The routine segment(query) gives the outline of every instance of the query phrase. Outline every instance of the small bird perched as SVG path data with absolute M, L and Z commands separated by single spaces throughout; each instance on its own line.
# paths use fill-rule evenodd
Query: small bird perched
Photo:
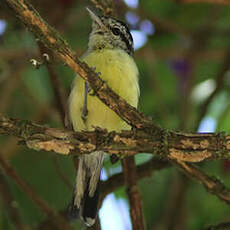
M 115 92 L 124 99 L 132 106 L 137 107 L 139 95 L 138 74 L 138 70 L 132 57 L 133 53 L 133 40 L 129 30 L 126 24 L 114 18 L 105 16 L 99 16 L 87 8 L 92 21 L 92 30 L 89 37 L 88 49 L 82 59 L 84 61 L 97 72 L 99 72 L 101 77 L 112 89 Z M 77 75 L 73 82 L 72 90 L 69 99 L 69 117 L 75 131 L 88 130 L 94 130 L 94 127 L 99 127 L 107 129 L 109 131 L 114 131 L 129 130 L 130 126 L 125 122 L 113 111 L 91 93 L 87 83 Z M 80 209 L 80 216 L 87 226 L 91 226 L 95 223 L 95 219 L 97 214 L 98 192 L 98 184 L 100 177 L 100 173 L 106 153 L 100 151 L 96 151 L 89 154 L 79 156 L 79 163 L 74 196 L 72 210 Z

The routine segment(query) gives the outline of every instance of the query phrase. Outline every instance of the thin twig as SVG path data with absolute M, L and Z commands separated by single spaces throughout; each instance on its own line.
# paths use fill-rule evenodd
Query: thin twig
M 21 82 L 22 71 L 24 70 L 24 67 L 19 65 L 15 64 L 13 69 L 8 73 L 7 79 L 4 83 L 3 87 L 1 89 L 0 98 L 4 98 L 4 100 L 0 100 L 0 112 L 4 112 L 7 111 L 9 105 L 11 100 L 12 97 L 13 99 L 13 94 L 18 87 L 20 86 Z
M 217 225 L 210 226 L 204 230 L 230 230 L 230 222 L 223 222 L 225 223 L 221 223 Z
M 56 106 L 61 118 L 63 126 L 69 129 L 71 129 L 71 125 L 68 117 L 67 108 L 68 103 L 67 102 L 67 97 L 66 92 L 62 84 L 61 85 L 60 79 L 52 62 L 54 59 L 52 52 L 48 49 L 39 41 L 37 41 L 37 43 L 39 47 L 42 58 L 43 57 L 49 76 L 55 97 L 55 100 Z M 55 161 L 55 164 L 57 171 L 65 184 L 69 187 L 73 187 L 65 178 L 65 177 L 61 172 L 60 168 L 57 165 L 57 161 Z M 77 158 L 73 158 L 74 165 L 76 170 L 77 170 L 76 165 L 77 165 L 78 159 Z M 49 60 L 48 62 L 44 56 L 44 54 L 48 54 Z
M 230 5 L 230 4 L 229 0 L 176 0 L 177 2 L 186 3 L 208 3 L 215 4 L 226 5 Z
M 161 18 L 152 14 L 148 11 L 142 7 L 142 4 L 136 9 L 133 11 L 137 11 L 138 15 L 139 15 L 143 18 L 147 18 L 153 23 L 156 28 L 157 31 L 169 33 L 176 33 L 181 34 L 187 36 L 187 35 L 191 35 L 191 32 L 187 30 L 181 25 L 177 24 L 178 23 L 171 21 L 173 20 L 168 20 L 164 18 Z M 126 7 L 127 8 L 126 4 L 123 3 Z M 131 10 L 129 9 L 128 9 L 129 11 Z M 154 52 L 155 54 L 155 51 Z
M 56 230 L 56 228 L 53 222 L 53 218 L 51 217 L 46 216 L 48 217 L 43 221 L 40 223 L 39 224 L 36 229 L 37 230 L 54 230 L 52 229 Z M 68 214 L 68 210 L 66 209 L 64 210 L 62 210 L 58 212 L 60 216 L 61 216 L 65 219 L 71 224 Z M 75 228 L 74 226 L 74 230 L 77 230 L 76 226 Z
M 74 188 L 72 184 L 68 179 L 66 175 L 64 173 L 60 166 L 57 156 L 55 155 L 53 158 L 53 162 L 57 173 L 62 180 L 65 185 L 72 191 L 74 190 Z
M 94 5 L 96 9 L 100 10 L 104 15 L 110 16 L 114 14 L 114 10 L 113 1 L 109 0 L 90 0 Z
M 142 202 L 140 193 L 138 188 L 137 181 L 137 174 L 134 156 L 130 156 L 132 157 L 126 157 L 126 158 L 122 160 L 122 165 L 124 176 L 126 186 L 126 190 L 128 197 L 130 207 L 130 211 L 132 223 L 132 229 L 135 230 L 144 230 L 145 228 L 145 224 L 143 212 Z
M 55 102 L 61 118 L 63 125 L 65 124 L 65 113 L 67 101 L 67 96 L 64 88 L 60 81 L 60 79 L 56 72 L 54 65 L 52 63 L 53 59 L 54 59 L 52 54 L 49 49 L 46 48 L 40 41 L 37 42 L 40 50 L 41 55 L 43 58 L 46 66 L 53 90 L 55 97 Z M 47 54 L 50 60 L 45 60 L 44 56 L 42 55 Z
M 29 230 L 30 228 L 29 226 L 25 226 L 23 222 L 17 206 L 16 202 L 13 197 L 11 193 L 8 185 L 4 177 L 0 171 L 0 192 L 3 204 L 4 204 L 11 220 L 11 221 L 18 230 Z
M 45 201 L 41 199 L 35 191 L 31 188 L 29 184 L 24 181 L 14 170 L 6 160 L 2 157 L 2 153 L 0 153 L 0 166 L 4 173 L 8 176 L 12 178 L 18 185 L 43 212 L 53 220 L 53 223 L 56 228 L 62 230 L 70 230 L 71 228 L 68 222 L 61 216 L 60 216 L 58 212 L 50 207 L 49 206 Z
M 153 159 L 147 162 L 137 166 L 137 180 L 143 179 L 143 178 L 152 176 L 152 175 L 155 170 L 159 170 L 170 167 L 172 165 L 166 161 L 155 158 L 153 158 Z M 107 195 L 110 193 L 111 193 L 120 187 L 124 185 L 125 182 L 123 173 L 119 173 L 112 176 L 104 182 L 101 182 L 101 195 L 100 200 L 102 201 L 105 197 Z
M 197 62 L 200 50 L 204 50 L 208 48 L 207 47 L 212 36 L 214 26 L 220 14 L 219 12 L 220 12 L 219 8 L 215 7 L 215 9 L 213 6 L 209 12 L 210 16 L 211 16 L 199 30 L 194 32 L 193 36 L 192 37 L 192 44 L 186 52 L 184 56 L 184 61 L 185 59 L 188 64 L 188 68 L 189 68 L 187 73 L 185 77 L 183 75 L 182 84 L 184 84 L 183 91 L 183 99 L 181 105 L 181 120 L 179 129 L 184 130 L 186 130 L 188 127 L 190 115 L 191 101 L 191 94 L 194 84 L 196 76 L 194 72 L 195 67 Z
M 199 182 L 205 187 L 208 192 L 213 194 L 217 196 L 220 199 L 224 201 L 228 204 L 230 204 L 230 189 L 226 187 L 223 183 L 213 176 L 212 177 L 207 175 L 203 172 L 197 167 L 191 164 L 190 164 L 183 162 L 173 160 L 173 163 L 179 168 L 188 176 L 193 179 L 197 180 Z
M 198 117 L 196 122 L 196 126 L 195 129 L 197 130 L 201 121 L 205 115 L 207 111 L 209 106 L 218 93 L 223 89 L 224 81 L 224 80 L 226 76 L 226 72 L 229 70 L 230 66 L 230 48 L 226 53 L 224 59 L 223 57 L 223 62 L 222 66 L 219 71 L 216 78 L 216 87 L 214 91 L 211 94 L 200 107 Z
M 153 172 L 156 170 L 160 170 L 166 168 L 171 167 L 171 164 L 167 161 L 162 160 L 155 158 L 154 158 L 149 161 L 140 165 L 137 166 L 137 176 L 138 174 L 137 180 L 140 180 L 146 177 L 148 177 L 152 176 Z M 100 192 L 100 201 L 99 208 L 102 204 L 102 202 L 106 196 L 125 184 L 124 177 L 123 173 L 117 173 L 105 181 L 101 181 Z M 47 230 L 46 226 L 50 226 L 50 219 L 48 218 L 40 225 L 39 230 Z M 67 218 L 68 215 L 66 210 L 64 210 L 59 213 L 66 218 Z
M 158 224 L 159 228 L 159 229 L 176 230 L 182 230 L 186 229 L 185 225 L 186 221 L 186 216 L 185 218 L 186 212 L 185 213 L 186 200 L 186 196 L 188 188 L 188 182 L 187 177 L 186 177 L 182 174 L 178 174 L 174 180 L 172 185 L 170 188 L 169 200 L 167 203 L 165 214 L 162 219 L 160 224 Z M 154 225 L 152 229 L 157 229 Z

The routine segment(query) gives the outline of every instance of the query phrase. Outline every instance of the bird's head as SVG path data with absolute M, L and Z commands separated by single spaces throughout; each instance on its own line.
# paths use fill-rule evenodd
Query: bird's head
M 105 48 L 110 49 L 121 49 L 128 53 L 130 55 L 134 54 L 133 53 L 133 39 L 127 26 L 124 22 L 121 21 L 111 17 L 105 16 L 99 16 L 96 14 L 91 10 L 87 8 L 88 11 L 93 22 L 92 25 L 92 31 L 89 38 L 89 49 L 101 49 Z

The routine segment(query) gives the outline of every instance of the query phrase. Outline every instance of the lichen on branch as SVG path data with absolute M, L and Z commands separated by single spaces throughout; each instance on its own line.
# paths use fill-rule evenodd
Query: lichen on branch
M 115 132 L 108 132 L 105 129 L 97 128 L 93 131 L 87 131 L 77 132 L 61 129 L 51 128 L 27 121 L 9 118 L 0 114 L 0 134 L 14 136 L 18 137 L 21 141 L 20 143 L 27 145 L 27 147 L 37 150 L 53 151 L 60 154 L 69 155 L 89 154 L 93 151 L 104 151 L 110 154 L 113 154 L 125 156 L 131 156 L 140 153 L 148 153 L 157 155 L 165 159 L 176 159 L 182 162 L 198 162 L 203 161 L 206 159 L 230 159 L 229 150 L 230 152 L 230 136 L 222 133 L 218 134 L 213 133 L 207 134 L 197 134 L 181 133 L 169 131 L 161 133 L 161 136 L 148 134 L 142 130 L 137 130 L 123 131 L 119 133 Z

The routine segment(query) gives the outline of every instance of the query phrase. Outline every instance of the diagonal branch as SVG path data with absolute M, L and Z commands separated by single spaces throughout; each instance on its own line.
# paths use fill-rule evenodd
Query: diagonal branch
M 220 199 L 224 201 L 228 204 L 230 204 L 230 189 L 226 187 L 223 183 L 216 178 L 214 177 L 209 176 L 204 173 L 196 166 L 183 162 L 173 160 L 173 163 L 179 168 L 189 177 L 196 180 L 202 184 L 206 189 L 209 192 L 215 195 Z
M 196 130 L 197 130 L 199 126 L 201 121 L 207 112 L 210 104 L 214 101 L 213 100 L 223 88 L 224 82 L 226 75 L 227 71 L 229 70 L 230 64 L 230 49 L 226 52 L 222 66 L 219 71 L 216 78 L 216 87 L 214 91 L 211 94 L 204 102 L 200 107 L 198 117 L 196 123 L 195 131 Z
M 43 55 L 46 54 L 48 55 L 50 60 L 53 61 L 53 56 L 51 51 L 45 47 L 42 43 L 38 41 L 37 43 L 40 51 L 40 54 L 44 60 L 45 66 L 46 66 L 53 91 L 54 92 L 55 100 L 56 107 L 60 115 L 60 117 L 62 121 L 63 127 L 65 123 L 65 109 L 67 102 L 67 96 L 64 88 L 60 81 L 59 77 L 53 64 L 49 61 L 44 59 Z
M 2 153 L 0 153 L 0 167 L 3 172 L 7 175 L 11 177 L 28 196 L 44 213 L 52 219 L 53 224 L 57 229 L 64 230 L 70 230 L 71 228 L 68 222 L 55 210 L 49 207 L 49 205 L 37 195 L 34 191 L 30 186 L 30 185 L 25 182 L 14 170 L 6 160 L 2 157 Z
M 114 111 L 124 120 L 133 127 L 145 129 L 148 132 L 159 132 L 162 130 L 156 125 L 155 125 L 147 118 L 115 93 L 111 89 L 99 76 L 99 74 L 94 72 L 86 63 L 82 62 L 77 58 L 75 53 L 71 49 L 66 41 L 51 27 L 45 22 L 34 8 L 28 3 L 24 0 L 6 0 L 9 6 L 11 7 L 21 20 L 47 48 L 51 49 L 58 57 L 85 80 L 89 83 L 95 94 L 98 98 L 110 108 Z
M 90 0 L 94 5 L 96 9 L 101 10 L 99 11 L 103 12 L 104 15 L 110 16 L 114 14 L 114 2 L 111 0 Z
M 217 225 L 210 226 L 204 230 L 229 230 L 230 228 L 230 222 L 223 222 L 225 223 L 221 223 Z
M 0 197 L 1 202 L 4 207 L 2 208 L 6 209 L 13 224 L 18 230 L 27 230 L 32 229 L 26 225 L 22 222 L 22 219 L 17 205 L 14 204 L 15 201 L 14 198 L 11 193 L 7 182 L 4 176 L 0 173 L 0 193 L 1 199 Z
M 137 166 L 137 174 L 138 176 L 137 180 L 139 180 L 146 177 L 150 177 L 153 174 L 154 170 L 159 170 L 170 167 L 172 165 L 167 161 L 162 160 L 155 158 L 154 158 L 149 161 L 140 165 Z M 117 189 L 122 186 L 124 186 L 124 176 L 122 172 L 114 175 L 110 177 L 105 181 L 101 181 L 101 186 L 100 191 L 101 189 L 100 196 L 99 207 L 101 207 L 102 202 L 106 196 L 110 193 L 111 193 Z M 39 230 L 46 230 L 50 224 L 51 220 L 48 217 L 40 226 Z M 68 218 L 68 215 L 67 210 L 64 210 L 59 212 L 63 217 Z
M 167 161 L 156 159 L 154 158 L 149 161 L 140 165 L 137 166 L 137 180 L 139 180 L 145 177 L 149 177 L 152 176 L 152 175 L 155 170 L 159 170 L 170 167 L 172 165 Z M 114 191 L 118 188 L 124 185 L 125 181 L 124 182 L 124 177 L 123 173 L 119 173 L 112 176 L 107 180 L 105 182 L 101 182 L 101 196 L 100 200 L 102 201 L 108 194 L 113 192 Z

